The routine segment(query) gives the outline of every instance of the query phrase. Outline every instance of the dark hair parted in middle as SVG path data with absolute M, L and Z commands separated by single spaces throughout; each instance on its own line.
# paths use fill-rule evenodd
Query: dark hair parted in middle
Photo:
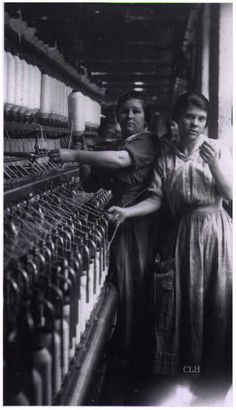
M 208 122 L 209 108 L 209 102 L 207 98 L 201 94 L 197 92 L 190 92 L 182 95 L 178 97 L 175 103 L 172 113 L 172 120 L 177 121 L 180 116 L 183 115 L 186 110 L 187 109 L 191 106 L 195 106 L 205 111 L 207 115 L 207 119 L 206 126 Z
M 135 91 L 131 91 L 126 93 L 121 96 L 120 97 L 117 104 L 116 111 L 117 118 L 118 118 L 119 110 L 122 104 L 131 99 L 137 99 L 141 101 L 143 106 L 144 113 L 144 117 L 147 124 L 148 125 L 150 124 L 152 115 L 151 105 L 150 102 L 145 94 L 141 92 Z

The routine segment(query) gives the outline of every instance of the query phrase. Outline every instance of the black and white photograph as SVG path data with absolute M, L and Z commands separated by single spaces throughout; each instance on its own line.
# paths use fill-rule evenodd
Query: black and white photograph
M 7 406 L 172 407 L 233 407 L 233 294 L 232 290 L 233 246 L 233 16 L 234 5 L 232 0 L 227 2 L 178 1 L 174 2 L 45 2 L 2 2 L 2 14 L 3 186 L 2 368 L 2 405 Z

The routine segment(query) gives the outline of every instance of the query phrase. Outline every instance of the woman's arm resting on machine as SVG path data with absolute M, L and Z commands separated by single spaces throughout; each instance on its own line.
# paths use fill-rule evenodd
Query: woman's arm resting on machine
M 50 159 L 54 162 L 78 162 L 83 164 L 87 164 L 97 166 L 116 169 L 117 168 L 122 168 L 131 166 L 133 162 L 128 151 L 124 150 L 116 151 L 90 151 L 80 150 L 58 149 L 60 150 L 51 151 L 50 155 Z

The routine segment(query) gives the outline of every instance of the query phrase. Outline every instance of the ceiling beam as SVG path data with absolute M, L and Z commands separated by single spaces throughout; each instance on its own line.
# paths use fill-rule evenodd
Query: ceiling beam
M 144 84 L 135 84 L 135 82 L 129 81 L 114 81 L 113 79 L 110 81 L 104 81 L 102 82 L 103 86 L 104 86 L 108 85 L 109 87 L 116 86 L 122 86 L 132 85 L 135 87 L 148 87 L 153 86 L 161 88 L 165 88 L 167 87 L 171 89 L 173 84 L 170 84 L 169 81 L 163 82 L 165 83 L 158 81 L 146 81 L 142 83 Z
M 100 64 L 104 63 L 113 64 L 132 64 L 136 63 L 151 64 L 164 64 L 168 65 L 172 63 L 172 53 L 165 56 L 167 57 L 162 57 L 162 59 L 159 55 L 157 58 L 140 58 L 142 57 L 136 58 L 138 57 L 132 58 L 122 58 L 122 56 L 116 56 L 104 58 L 97 57 L 90 57 L 76 60 L 81 64 L 92 63 Z
M 128 40 L 129 41 L 125 41 L 124 44 L 126 46 L 148 46 L 156 48 L 154 49 L 168 50 L 172 51 L 172 48 L 166 47 L 165 44 L 161 44 L 161 45 L 158 44 L 158 40 L 154 41 L 148 40 L 144 41 L 140 41 Z
M 161 85 L 171 84 L 172 85 L 174 83 L 175 75 L 155 75 L 157 74 L 149 75 L 130 75 L 125 77 L 125 76 L 114 75 L 110 75 L 93 76 L 90 78 L 101 83 L 102 85 L 116 83 L 132 83 L 139 82 L 148 83 L 153 82 L 157 83 Z
M 91 72 L 91 75 L 95 77 L 96 76 L 103 76 L 110 77 L 114 78 L 115 76 L 119 77 L 140 76 L 156 76 L 160 78 L 165 77 L 172 77 L 174 73 L 173 72 L 172 67 L 171 69 L 161 72 L 157 70 L 158 71 L 149 72 L 139 71 L 131 72 L 133 71 L 127 72 L 119 72 L 111 71 L 107 72 L 103 71 Z
M 161 66 L 154 64 L 144 64 L 140 63 L 138 64 L 132 64 L 119 66 L 118 64 L 108 65 L 100 65 L 94 64 L 90 66 L 89 65 L 85 65 L 89 71 L 91 75 L 102 75 L 98 73 L 104 73 L 104 75 L 109 75 L 109 73 L 113 75 L 127 76 L 132 75 L 146 75 L 152 75 L 171 74 L 175 71 L 174 69 L 175 65 L 169 65 Z

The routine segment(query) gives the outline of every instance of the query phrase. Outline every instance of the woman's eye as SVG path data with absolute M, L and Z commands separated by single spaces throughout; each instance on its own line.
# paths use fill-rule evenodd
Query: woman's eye
M 141 114 L 142 112 L 141 110 L 135 109 L 130 112 L 129 110 L 121 110 L 119 111 L 119 115 L 129 115 L 129 113 L 133 114 L 133 115 L 137 114 Z
M 186 114 L 185 117 L 185 118 L 190 120 L 191 119 L 194 117 L 190 114 Z

